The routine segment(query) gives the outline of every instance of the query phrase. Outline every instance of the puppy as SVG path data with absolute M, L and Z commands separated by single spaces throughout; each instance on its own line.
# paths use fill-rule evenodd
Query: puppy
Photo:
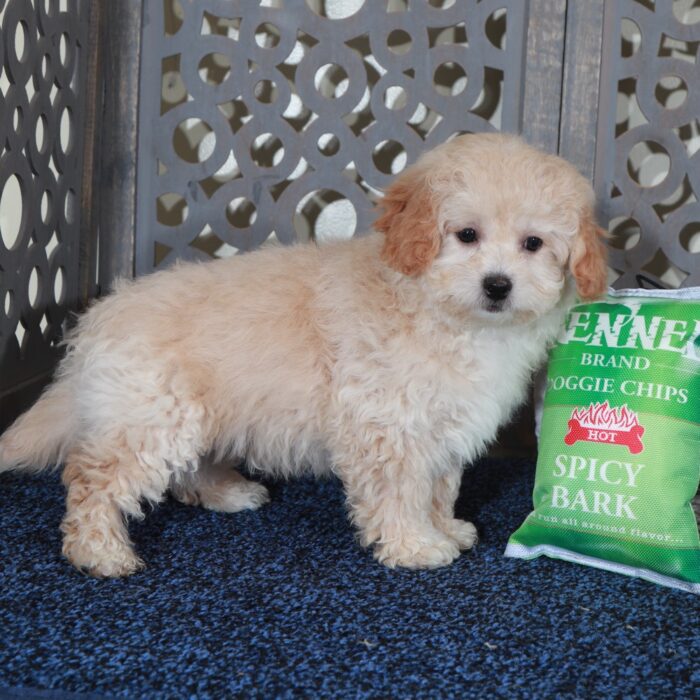
M 267 500 L 266 489 L 229 468 L 232 461 L 245 461 L 249 468 L 279 475 L 333 472 L 343 483 L 350 515 L 364 546 L 374 545 L 374 557 L 388 566 L 417 568 L 445 566 L 477 540 L 474 526 L 453 516 L 464 462 L 475 460 L 524 397 L 532 371 L 541 363 L 577 290 L 581 298 L 594 298 L 606 289 L 605 249 L 594 221 L 592 188 L 570 164 L 529 147 L 515 136 L 463 135 L 424 155 L 388 188 L 374 232 L 345 242 L 269 249 L 203 264 L 187 264 L 119 285 L 115 293 L 93 305 L 67 339 L 67 353 L 46 393 L 0 438 L 1 467 L 37 469 L 62 462 L 68 509 L 62 524 L 64 555 L 76 566 L 98 576 L 125 576 L 143 567 L 130 542 L 124 517 L 142 517 L 141 502 L 159 502 L 168 490 L 180 501 L 226 512 L 258 507 Z

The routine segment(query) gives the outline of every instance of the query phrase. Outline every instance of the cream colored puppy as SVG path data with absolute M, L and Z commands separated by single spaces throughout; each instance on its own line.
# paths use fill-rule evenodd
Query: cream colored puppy
M 476 459 L 525 396 L 528 381 L 557 332 L 576 285 L 584 299 L 604 292 L 606 279 L 604 248 L 593 219 L 593 193 L 588 183 L 567 162 L 535 150 L 511 135 L 472 135 L 456 138 L 422 157 L 388 189 L 374 233 L 345 242 L 270 249 L 204 264 L 188 264 L 119 285 L 118 290 L 89 309 L 67 341 L 67 354 L 47 392 L 0 438 L 2 468 L 39 468 L 61 462 L 67 494 L 63 552 L 73 564 L 99 576 L 126 576 L 143 566 L 129 540 L 124 516 L 142 517 L 141 501 L 159 502 L 169 488 L 180 501 L 227 512 L 257 507 L 267 500 L 266 489 L 219 463 L 245 460 L 250 468 L 283 476 L 305 472 L 337 474 L 345 489 L 349 511 L 364 546 L 374 545 L 374 556 L 386 565 L 417 568 L 447 565 L 477 540 L 474 526 L 453 516 L 464 463 Z

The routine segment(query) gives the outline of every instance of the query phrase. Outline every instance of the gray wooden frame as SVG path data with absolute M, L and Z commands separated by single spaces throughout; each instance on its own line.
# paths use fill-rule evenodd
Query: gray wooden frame
M 279 242 L 289 243 L 313 229 L 313 214 L 302 234 L 293 227 L 307 195 L 319 196 L 318 210 L 330 204 L 319 193 L 340 195 L 356 215 L 355 233 L 360 235 L 371 228 L 374 200 L 393 177 L 377 161 L 377 148 L 387 142 L 402 148 L 406 164 L 458 131 L 521 130 L 527 4 L 517 0 L 458 0 L 444 8 L 412 0 L 407 10 L 390 12 L 382 2 L 366 2 L 352 16 L 330 20 L 304 0 L 293 0 L 280 8 L 235 1 L 224 3 L 207 0 L 180 6 L 180 21 L 166 26 L 166 14 L 161 0 L 145 0 L 144 44 L 150 48 L 142 56 L 135 255 L 135 274 L 144 274 L 178 259 L 207 259 L 211 250 L 203 251 L 206 240 L 244 251 L 259 245 L 274 233 Z M 203 157 L 195 144 L 184 155 L 173 142 L 186 122 L 207 127 L 217 147 Z M 470 78 L 463 89 L 446 96 L 436 88 L 439 67 L 461 66 Z M 329 98 L 316 81 L 323 65 L 335 66 L 346 74 L 346 93 Z M 221 83 L 204 80 L 202 65 L 216 53 L 231 66 Z M 160 221 L 155 200 L 174 197 L 188 217 L 172 222 Z M 407 104 L 399 108 L 386 107 L 384 91 L 394 84 L 405 90 Z M 323 134 L 333 133 L 339 142 L 339 154 L 319 155 L 316 141 Z M 262 79 L 278 86 L 277 99 L 266 104 L 254 91 Z M 161 101 L 160 81 L 182 85 L 181 101 Z M 242 200 L 257 212 L 257 219 L 240 226 L 234 223 Z M 265 146 L 257 145 L 257 137 L 268 134 L 280 145 L 274 151 L 281 159 L 272 163 Z M 412 120 L 421 109 L 440 118 L 427 129 L 418 128 Z M 400 52 L 392 50 L 389 38 L 398 33 L 410 38 Z M 235 154 L 237 174 L 221 176 L 229 153 Z M 273 37 L 257 30 L 267 25 L 280 32 Z M 490 106 L 500 120 L 485 116 L 484 105 Z M 292 117 L 295 97 L 303 107 Z M 499 25 L 506 39 L 493 40 Z
M 598 198 L 602 204 L 604 220 L 614 234 L 618 233 L 619 219 L 633 216 L 639 226 L 639 238 L 633 245 L 623 245 L 623 236 L 616 236 L 611 252 L 611 264 L 621 274 L 615 284 L 619 287 L 668 285 L 685 287 L 700 285 L 700 204 L 700 152 L 696 149 L 700 141 L 700 73 L 697 62 L 700 43 L 700 24 L 695 17 L 693 24 L 682 21 L 673 3 L 656 3 L 653 14 L 646 6 L 626 0 L 606 7 L 604 53 L 601 75 L 601 95 L 607 89 L 612 104 L 613 92 L 626 81 L 634 80 L 634 96 L 646 125 L 613 126 L 610 120 L 600 122 L 596 141 L 607 160 L 600 159 L 596 180 Z M 644 182 L 643 167 L 634 165 L 633 150 L 644 143 L 651 149 L 663 150 L 668 160 L 668 170 L 660 182 Z M 619 35 L 622 30 L 622 21 L 630 16 L 642 31 L 642 41 L 633 56 L 619 61 Z M 663 82 L 680 75 L 685 86 L 682 104 L 666 108 L 663 95 Z M 690 235 L 694 235 L 695 245 L 691 252 Z
M 523 79 L 524 85 L 522 116 L 522 134 L 531 143 L 551 153 L 557 153 L 559 146 L 561 113 L 560 108 L 562 96 L 562 76 L 564 69 L 564 43 L 567 8 L 567 0 L 530 0 L 528 10 L 528 25 Z
M 58 344 L 73 312 L 82 309 L 95 292 L 96 247 L 92 214 L 95 210 L 95 167 L 97 154 L 101 76 L 99 54 L 100 1 L 94 0 L 69 0 L 65 11 L 56 3 L 10 1 L 3 4 L 3 39 L 10 36 L 13 43 L 18 26 L 24 27 L 25 43 L 22 57 L 16 55 L 14 44 L 4 41 L 3 59 L 10 87 L 0 102 L 3 117 L 3 154 L 0 165 L 3 182 L 15 175 L 22 189 L 22 218 L 17 239 L 9 250 L 0 245 L 0 375 L 0 430 L 21 410 L 34 400 L 48 380 L 62 351 Z M 55 291 L 59 272 L 63 275 L 63 291 L 57 299 Z M 22 344 L 18 343 L 16 330 L 20 322 L 25 330 Z M 22 113 L 15 129 L 11 109 Z M 37 127 L 43 119 L 43 146 L 39 140 Z M 62 123 L 66 113 L 71 116 L 67 134 Z M 36 276 L 36 284 L 32 288 L 30 274 Z M 41 203 L 47 196 L 45 213 Z
M 103 45 L 105 86 L 102 128 L 102 142 L 100 196 L 97 212 L 100 247 L 98 274 L 101 293 L 109 291 L 117 277 L 133 277 L 136 219 L 138 130 L 139 99 L 139 79 L 141 63 L 141 39 L 144 20 L 142 0 L 111 0 L 103 4 L 104 21 Z
M 590 102 L 591 97 L 597 98 L 597 70 L 600 60 L 603 0 L 571 3 L 566 0 L 523 0 L 527 14 L 527 40 L 524 45 L 521 80 L 524 86 L 518 108 L 520 129 L 529 141 L 551 152 L 559 152 L 569 158 L 589 177 L 593 176 L 595 132 L 597 123 Z M 129 0 L 117 0 L 109 5 L 110 43 L 121 47 L 119 52 L 108 50 L 110 71 L 121 78 L 112 82 L 113 92 L 105 97 L 111 108 L 107 110 L 103 132 L 106 141 L 113 144 L 113 155 L 107 156 L 103 171 L 107 186 L 102 188 L 100 219 L 101 242 L 100 275 L 102 288 L 107 290 L 118 276 L 134 276 L 137 221 L 139 215 L 135 208 L 137 185 L 137 165 L 125 157 L 138 151 L 138 130 L 131 100 L 137 90 L 137 77 L 141 68 L 140 3 Z M 158 109 L 158 96 L 151 91 L 142 96 L 141 111 Z M 577 39 L 565 45 L 564 39 L 567 32 Z

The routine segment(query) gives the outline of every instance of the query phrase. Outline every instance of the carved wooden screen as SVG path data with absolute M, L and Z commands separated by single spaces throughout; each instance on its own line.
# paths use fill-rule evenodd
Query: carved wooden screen
M 135 270 L 138 275 L 166 265 L 176 258 L 193 259 L 227 255 L 256 247 L 273 237 L 284 243 L 296 240 L 361 234 L 372 225 L 372 201 L 398 171 L 428 148 L 461 131 L 519 130 L 523 83 L 523 58 L 527 3 L 519 0 L 289 0 L 284 2 L 145 0 L 141 70 Z
M 57 343 L 69 310 L 77 307 L 80 293 L 81 207 L 86 105 L 86 75 L 90 3 L 85 0 L 0 0 L 2 31 L 3 70 L 0 79 L 0 117 L 3 137 L 0 146 L 0 347 L 0 429 L 14 409 L 17 391 L 46 380 L 58 355 Z
M 700 0 L 620 0 L 605 4 L 596 168 L 596 184 L 602 215 L 611 232 L 611 265 L 618 275 L 615 287 L 700 285 L 700 88 Z

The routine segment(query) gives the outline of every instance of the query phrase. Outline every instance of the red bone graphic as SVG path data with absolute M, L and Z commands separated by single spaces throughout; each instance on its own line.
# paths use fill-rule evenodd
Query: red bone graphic
M 643 451 L 644 447 L 641 438 L 644 433 L 644 427 L 639 425 L 636 413 L 629 411 L 625 405 L 619 411 L 610 407 L 607 401 L 601 404 L 592 404 L 586 409 L 574 409 L 568 423 L 569 431 L 563 440 L 568 445 L 572 445 L 579 441 L 586 441 L 612 444 L 625 445 L 632 454 L 637 454 Z
M 641 439 L 645 429 L 640 425 L 635 426 L 628 431 L 591 428 L 581 426 L 577 420 L 572 419 L 568 422 L 569 432 L 565 437 L 565 444 L 572 445 L 578 441 L 602 442 L 606 443 L 624 445 L 628 447 L 630 453 L 635 454 L 642 452 L 644 448 Z

